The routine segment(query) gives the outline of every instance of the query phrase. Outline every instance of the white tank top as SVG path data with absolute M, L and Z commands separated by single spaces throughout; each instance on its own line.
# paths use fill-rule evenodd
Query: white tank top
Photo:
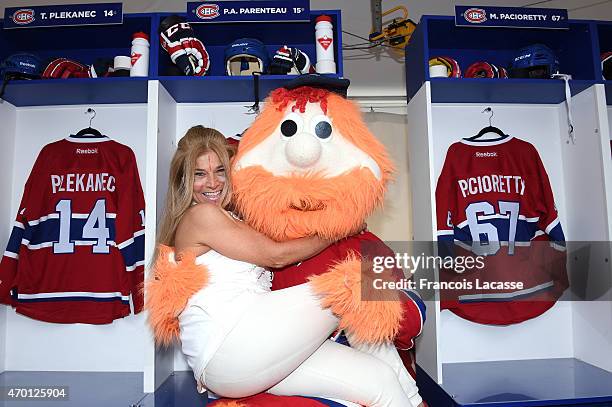
M 189 300 L 186 307 L 179 316 L 180 336 L 182 349 L 198 383 L 198 390 L 203 392 L 204 369 L 227 335 L 236 324 L 257 296 L 270 291 L 272 283 L 271 273 L 267 270 L 252 264 L 228 258 L 214 251 L 210 250 L 196 258 L 196 263 L 207 266 L 209 277 L 209 281 L 207 285 L 192 296 Z

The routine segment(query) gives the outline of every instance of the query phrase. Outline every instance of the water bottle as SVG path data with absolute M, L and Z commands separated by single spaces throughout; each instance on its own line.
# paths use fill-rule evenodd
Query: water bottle
M 144 77 L 148 76 L 149 56 L 149 47 L 150 49 L 149 37 L 146 33 L 142 32 L 133 33 L 133 38 L 131 52 L 131 64 L 130 77 Z
M 336 65 L 334 59 L 334 40 L 332 22 L 331 16 L 321 15 L 316 18 L 315 30 L 316 44 L 316 58 L 317 56 L 316 69 L 316 73 L 336 73 Z

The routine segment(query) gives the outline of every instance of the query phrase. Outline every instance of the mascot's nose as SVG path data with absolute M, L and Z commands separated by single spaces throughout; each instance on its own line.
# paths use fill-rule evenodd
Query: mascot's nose
M 316 137 L 308 133 L 305 132 L 296 134 L 289 139 L 285 147 L 285 153 L 288 161 L 294 165 L 302 168 L 306 168 L 317 162 L 321 156 L 322 149 L 320 143 Z

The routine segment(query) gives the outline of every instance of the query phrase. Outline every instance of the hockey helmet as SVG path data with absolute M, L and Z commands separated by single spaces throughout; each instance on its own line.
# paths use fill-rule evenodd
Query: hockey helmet
M 226 47 L 225 52 L 226 75 L 231 76 L 249 76 L 256 72 L 267 73 L 269 62 L 269 56 L 264 44 L 259 40 L 251 38 L 242 38 L 236 40 Z
M 0 65 L 0 77 L 6 79 L 36 79 L 40 78 L 44 67 L 44 62 L 36 55 L 28 53 L 19 53 L 8 56 Z
M 555 54 L 548 46 L 541 44 L 533 44 L 520 49 L 511 61 L 510 72 L 510 76 L 514 78 L 524 78 L 547 79 L 552 77 L 552 75 L 559 72 L 559 63 Z
M 429 61 L 429 67 L 439 65 L 446 67 L 447 71 L 447 77 L 456 78 L 461 78 L 461 71 L 460 67 L 458 63 L 455 59 L 445 56 L 438 56 L 432 57 Z
M 604 80 L 612 80 L 612 51 L 604 53 L 601 56 L 601 61 L 602 75 Z
M 1 82 L 0 87 L 0 98 L 3 97 L 7 85 L 10 80 L 19 79 L 40 79 L 44 65 L 44 63 L 37 55 L 26 53 L 18 53 L 9 56 L 0 63 L 0 78 Z
M 473 63 L 468 67 L 464 76 L 467 78 L 508 78 L 507 72 L 504 67 L 499 67 L 495 64 L 484 61 L 478 61 Z
M 499 71 L 494 65 L 484 61 L 478 61 L 471 64 L 466 70 L 464 77 L 469 78 L 495 78 L 499 76 Z

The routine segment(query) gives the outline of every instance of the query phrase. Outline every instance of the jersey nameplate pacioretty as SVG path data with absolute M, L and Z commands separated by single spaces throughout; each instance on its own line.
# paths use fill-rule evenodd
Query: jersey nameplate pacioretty
M 4 14 L 4 29 L 39 27 L 90 25 L 122 24 L 123 20 L 122 3 L 97 3 L 93 4 L 75 4 L 51 6 L 7 7 Z
M 560 29 L 568 29 L 568 14 L 567 9 L 534 8 L 518 7 L 465 6 L 455 6 L 455 22 L 456 26 L 470 27 L 502 27 L 525 28 Z

